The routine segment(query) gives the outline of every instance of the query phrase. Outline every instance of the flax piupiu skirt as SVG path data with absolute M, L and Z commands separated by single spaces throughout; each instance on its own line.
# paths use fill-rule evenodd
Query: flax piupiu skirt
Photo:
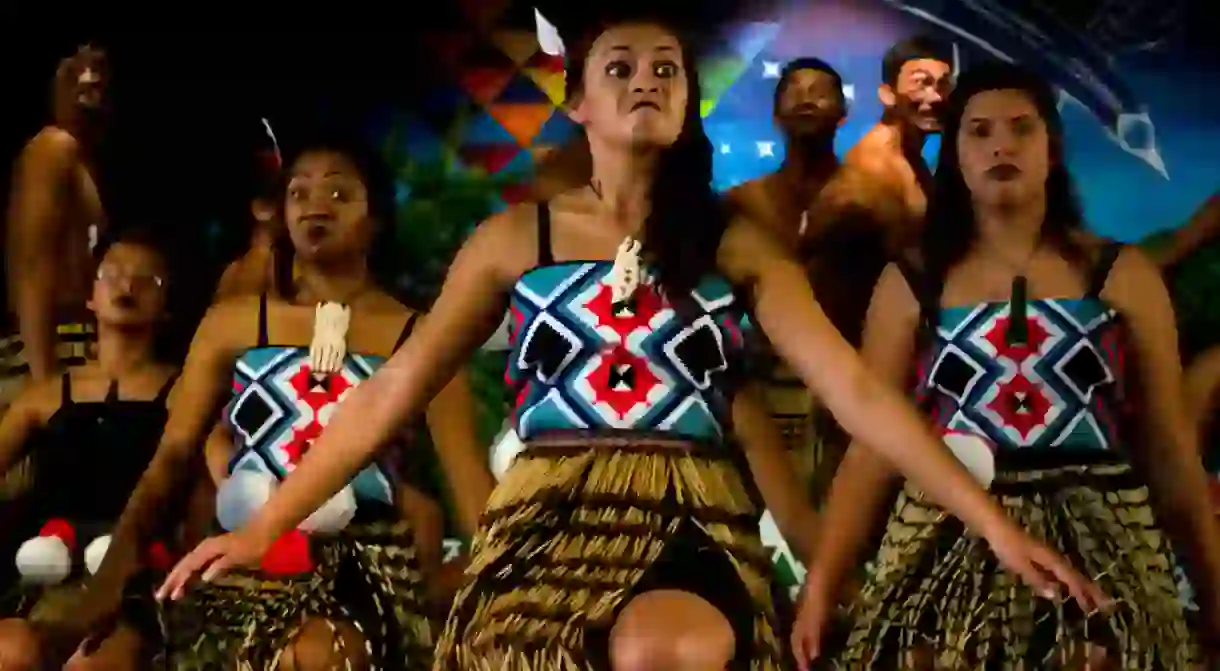
M 659 434 L 563 433 L 530 440 L 492 495 L 473 544 L 467 585 L 459 592 L 436 651 L 435 671 L 600 671 L 609 669 L 609 634 L 619 613 L 632 596 L 658 588 L 694 592 L 722 612 L 734 630 L 737 648 L 731 668 L 764 671 L 786 668 L 772 592 L 772 564 L 757 532 L 760 509 L 739 452 L 725 445 L 702 445 Z
M 311 536 L 311 553 L 315 566 L 313 573 L 274 578 L 255 572 L 234 572 L 212 582 L 194 585 L 182 600 L 168 605 L 165 610 L 169 667 L 181 671 L 210 671 L 235 668 L 250 671 L 272 671 L 306 621 L 322 621 L 331 628 L 334 654 L 340 659 L 368 658 L 372 668 L 393 671 L 422 671 L 431 667 L 434 640 L 426 613 L 426 594 L 412 533 L 407 522 L 393 519 L 389 511 L 369 517 L 363 503 L 358 518 L 337 534 Z M 364 651 L 346 649 L 345 639 L 335 630 L 340 623 L 352 626 L 363 638 Z
M 890 516 L 876 563 L 852 612 L 846 647 L 837 657 L 842 669 L 1054 669 L 1079 656 L 1089 644 L 1104 648 L 1110 664 L 1125 670 L 1178 670 L 1190 668 L 1195 651 L 1175 585 L 1173 553 L 1150 508 L 1148 490 L 1130 467 L 1112 455 L 1000 454 L 997 458 L 997 475 L 990 489 L 1011 516 L 1033 535 L 1062 552 L 1117 603 L 1107 613 L 1085 614 L 1074 601 L 1041 599 L 1015 575 L 1000 567 L 985 540 L 965 531 L 960 522 L 932 504 L 910 485 L 901 492 Z

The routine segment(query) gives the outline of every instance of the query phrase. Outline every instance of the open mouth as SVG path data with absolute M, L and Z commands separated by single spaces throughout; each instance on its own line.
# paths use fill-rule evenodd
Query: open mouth
M 125 309 L 132 309 L 136 307 L 138 303 L 133 295 L 129 294 L 121 294 L 114 299 L 114 303 L 118 308 Z
M 641 101 L 632 106 L 631 111 L 632 113 L 641 109 L 651 109 L 656 111 L 660 111 L 660 106 L 654 102 L 648 101 Z
M 307 224 L 305 230 L 305 235 L 308 241 L 313 244 L 321 243 L 328 235 L 330 229 L 328 222 L 320 221 L 312 221 Z
M 997 181 L 1009 181 L 1016 178 L 1022 172 L 1015 165 L 1009 164 L 999 164 L 987 170 L 986 175 L 990 178 Z

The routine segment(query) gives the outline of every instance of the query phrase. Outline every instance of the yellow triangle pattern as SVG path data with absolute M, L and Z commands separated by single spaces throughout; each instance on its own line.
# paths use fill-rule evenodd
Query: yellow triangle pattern
M 527 62 L 539 49 L 535 34 L 529 31 L 505 29 L 496 31 L 491 35 L 491 41 L 516 64 L 521 65 Z
M 524 68 L 523 72 L 543 91 L 553 104 L 558 107 L 563 105 L 565 96 L 564 87 L 564 74 L 560 72 L 554 72 L 539 68 Z

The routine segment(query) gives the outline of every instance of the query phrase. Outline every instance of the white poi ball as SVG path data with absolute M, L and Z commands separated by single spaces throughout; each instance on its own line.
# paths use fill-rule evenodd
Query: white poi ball
M 85 565 L 90 574 L 95 574 L 98 570 L 108 550 L 111 540 L 111 535 L 104 535 L 96 538 L 87 546 L 84 552 L 84 557 Z
M 18 548 L 15 559 L 15 563 L 23 582 L 44 585 L 52 585 L 60 583 L 70 575 L 72 568 L 71 552 L 67 544 L 61 538 L 54 536 L 39 536 L 26 541 Z
M 303 522 L 299 528 L 305 531 L 324 534 L 338 532 L 347 526 L 355 518 L 357 503 L 353 488 L 349 484 L 334 495 Z
M 254 470 L 240 469 L 221 482 L 218 488 L 216 502 L 216 515 L 218 523 L 227 531 L 239 530 L 269 499 L 278 485 L 278 481 L 273 474 Z
M 525 448 L 525 444 L 520 439 L 511 424 L 506 424 L 493 443 L 490 453 L 490 468 L 497 480 L 501 480 L 510 468 L 514 460 Z
M 974 433 L 956 430 L 949 430 L 944 433 L 943 438 L 945 444 L 956 457 L 984 488 L 989 488 L 995 478 L 996 472 L 995 447 L 993 443 L 984 437 Z

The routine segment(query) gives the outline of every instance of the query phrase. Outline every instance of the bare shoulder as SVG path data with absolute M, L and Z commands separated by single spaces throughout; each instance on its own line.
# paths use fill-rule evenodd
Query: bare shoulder
M 63 167 L 71 165 L 79 160 L 80 145 L 77 139 L 66 131 L 57 127 L 49 126 L 39 131 L 22 149 L 19 159 L 20 164 L 30 166 L 56 166 Z
M 257 333 L 261 297 L 257 295 L 242 295 L 221 299 L 210 306 L 196 331 L 192 346 L 205 341 L 217 349 L 233 349 L 248 346 L 252 335 Z
M 21 412 L 42 422 L 47 421 L 62 404 L 62 397 L 63 381 L 61 375 L 56 375 L 37 382 L 30 382 L 22 391 L 8 408 L 7 412 Z
M 1102 297 L 1124 313 L 1145 307 L 1151 302 L 1160 303 L 1169 302 L 1168 291 L 1160 267 L 1147 252 L 1134 245 L 1122 245 L 1114 259 L 1102 290 Z M 1095 264 L 1101 261 L 1106 249 L 1113 247 L 1113 242 L 1095 236 L 1093 240 L 1081 237 Z
M 468 270 L 467 266 L 475 265 L 492 274 L 498 280 L 509 285 L 523 273 L 535 265 L 538 255 L 538 204 L 530 202 L 515 205 L 490 217 L 479 224 L 466 240 L 454 264 Z

